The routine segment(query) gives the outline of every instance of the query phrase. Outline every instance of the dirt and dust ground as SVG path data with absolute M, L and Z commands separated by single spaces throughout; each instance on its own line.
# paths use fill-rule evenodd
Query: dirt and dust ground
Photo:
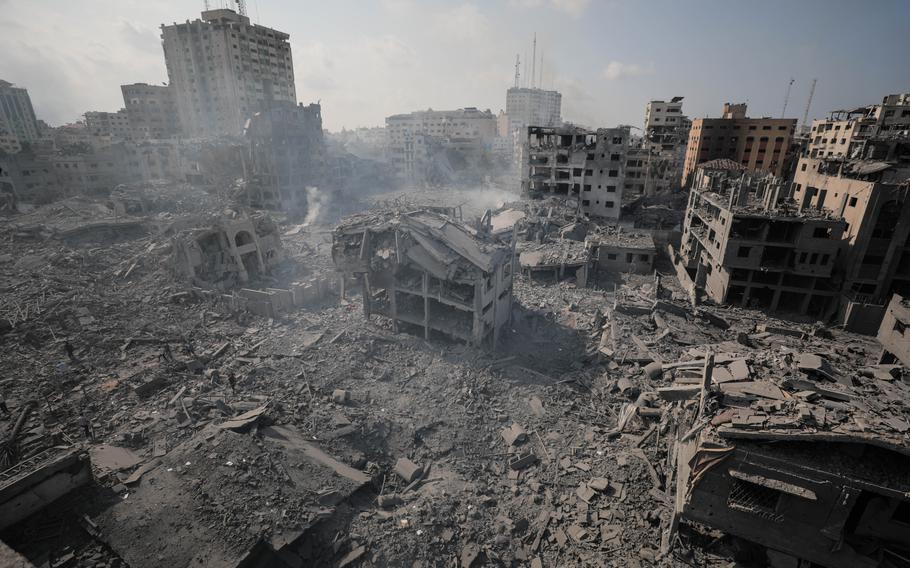
M 441 339 L 429 341 L 393 331 L 382 319 L 365 320 L 358 295 L 274 320 L 228 313 L 178 295 L 186 287 L 166 269 L 167 241 L 150 226 L 144 236 L 116 242 L 85 240 L 73 243 L 23 230 L 7 220 L 0 239 L 4 328 L 1 368 L 3 394 L 14 413 L 26 399 L 39 399 L 39 412 L 29 422 L 32 433 L 57 430 L 70 440 L 90 445 L 105 442 L 131 449 L 143 462 L 181 448 L 173 463 L 204 463 L 208 450 L 202 446 L 197 457 L 183 443 L 225 417 L 221 405 L 238 414 L 268 401 L 268 422 L 295 428 L 338 459 L 375 476 L 375 485 L 318 526 L 331 544 L 316 555 L 328 565 L 363 547 L 355 562 L 365 566 L 690 566 L 729 566 L 728 553 L 704 535 L 686 535 L 672 556 L 657 561 L 662 529 L 669 522 L 665 434 L 656 423 L 637 418 L 621 433 L 615 432 L 618 416 L 630 395 L 615 388 L 619 378 L 642 376 L 637 363 L 610 361 L 597 353 L 602 316 L 612 309 L 615 291 L 653 297 L 654 276 L 621 275 L 599 286 L 579 290 L 573 284 L 516 280 L 513 318 L 497 353 L 486 352 Z M 117 566 L 126 562 L 98 538 L 86 538 L 74 519 L 103 517 L 106 509 L 124 499 L 123 473 L 101 475 L 97 486 L 67 497 L 2 537 L 39 563 L 72 552 L 71 566 Z M 225 502 L 245 503 L 241 510 L 205 529 L 237 543 L 262 534 L 264 504 L 255 503 L 257 476 L 273 476 L 251 467 L 245 479 L 217 484 Z M 329 226 L 293 227 L 283 239 L 296 264 L 289 274 L 314 273 L 329 269 Z M 471 207 L 465 218 L 514 195 L 432 191 L 409 196 L 414 202 Z M 701 342 L 721 342 L 750 329 L 761 315 L 737 310 L 732 331 L 680 319 Z M 425 481 L 412 488 L 391 471 L 402 456 L 425 467 Z M 210 483 L 180 496 L 190 509 L 207 506 L 214 487 Z M 665 266 L 663 296 L 682 305 L 685 297 Z M 516 423 L 527 432 L 525 443 L 509 448 L 500 432 Z M 140 528 L 167 537 L 180 518 L 167 523 L 146 522 Z M 654 347 L 674 357 L 689 345 L 666 339 Z M 531 450 L 537 461 L 524 469 L 509 468 L 516 456 Z M 198 359 L 221 373 L 222 381 L 192 372 Z M 78 420 L 81 413 L 91 420 L 96 440 L 85 440 Z M 172 343 L 176 362 L 160 360 L 162 338 Z M 400 496 L 399 506 L 378 507 L 377 494 Z M 331 399 L 334 389 L 348 390 L 352 400 L 341 405 Z M 222 378 L 231 370 L 239 377 L 235 394 Z M 63 349 L 65 339 L 76 348 L 77 363 L 69 361 Z M 157 380 L 159 385 L 142 397 L 135 388 Z M 193 343 L 195 355 L 179 350 L 187 338 Z M 300 510 L 322 508 L 316 502 L 294 504 Z

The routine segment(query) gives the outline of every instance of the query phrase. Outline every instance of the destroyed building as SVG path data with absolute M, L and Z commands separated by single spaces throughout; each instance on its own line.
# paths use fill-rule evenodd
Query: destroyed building
M 300 105 L 278 105 L 268 110 L 256 113 L 247 121 L 244 133 L 247 144 L 245 159 L 246 183 L 241 198 L 243 202 L 252 207 L 286 211 L 305 212 L 307 208 L 307 192 L 322 183 L 326 175 L 326 149 L 323 137 L 321 109 L 320 104 Z
M 612 274 L 623 273 L 646 274 L 653 272 L 657 251 L 652 235 L 641 231 L 629 231 L 619 227 L 608 226 L 598 228 L 586 237 L 586 246 L 591 252 L 594 271 L 599 274 Z
M 648 103 L 646 107 L 645 125 L 643 139 L 643 148 L 647 151 L 645 177 L 641 193 L 647 196 L 652 196 L 679 188 L 689 134 L 692 123 L 690 119 L 682 113 L 682 97 L 674 97 L 669 101 L 655 100 Z
M 716 160 L 700 165 L 693 177 L 683 230 L 680 263 L 693 282 L 693 289 L 703 290 L 709 299 L 715 302 L 823 317 L 831 314 L 839 290 L 832 277 L 845 225 L 841 219 L 823 210 L 799 208 L 785 198 L 788 187 L 772 175 L 758 175 L 745 171 L 745 167 L 730 160 Z
M 503 326 L 511 319 L 514 249 L 446 215 L 426 210 L 392 212 L 383 210 L 352 216 L 342 221 L 334 230 L 332 254 L 336 269 L 345 274 L 360 276 L 363 293 L 364 310 L 367 317 L 373 314 L 389 317 L 395 330 L 403 327 L 417 330 L 427 339 L 435 332 L 478 346 L 495 347 Z
M 910 367 L 910 332 L 907 331 L 910 326 L 910 302 L 899 294 L 894 294 L 887 306 L 877 333 L 877 338 L 882 346 L 882 353 L 880 357 L 880 363 L 899 363 Z
M 281 242 L 275 223 L 266 215 L 255 215 L 236 219 L 222 218 L 213 221 L 210 227 L 202 229 L 191 229 L 177 233 L 172 240 L 172 250 L 173 266 L 176 272 L 197 285 L 205 287 L 230 288 L 241 283 L 245 283 L 267 274 L 283 259 Z
M 785 163 L 796 127 L 797 119 L 773 118 L 768 117 L 752 118 L 746 116 L 747 105 L 724 103 L 722 118 L 693 118 L 686 149 L 681 185 L 688 185 L 699 164 L 716 159 L 728 159 L 740 164 L 750 171 L 770 172 L 776 176 L 783 175 Z
M 23 144 L 37 141 L 42 133 L 35 114 L 28 91 L 24 88 L 14 86 L 12 83 L 0 79 L 0 150 L 9 153 L 15 153 L 22 149 Z
M 164 85 L 152 85 L 144 83 L 121 85 L 125 111 L 128 117 L 131 138 L 136 140 L 145 139 L 161 139 L 174 137 L 180 133 L 180 126 L 172 88 Z
M 532 277 L 538 277 L 544 274 L 548 275 L 552 274 L 555 282 L 568 278 L 574 278 L 577 286 L 583 287 L 587 286 L 591 267 L 591 251 L 580 241 L 565 239 L 561 239 L 542 244 L 530 243 L 520 245 L 519 264 L 522 271 Z
M 580 211 L 589 216 L 611 219 L 619 219 L 625 180 L 626 158 L 629 147 L 630 129 L 626 127 L 591 131 L 576 127 L 563 127 L 557 128 L 529 126 L 526 140 L 522 147 L 521 168 L 522 194 L 534 199 L 552 195 L 569 197 L 578 200 Z
M 691 359 L 674 364 L 674 386 L 657 389 L 666 400 L 689 400 L 674 403 L 684 416 L 677 429 L 676 460 L 677 477 L 675 515 L 683 521 L 699 523 L 765 546 L 771 566 L 798 566 L 800 560 L 831 568 L 905 566 L 910 550 L 910 480 L 904 473 L 910 465 L 907 415 L 899 402 L 910 394 L 907 384 L 896 378 L 894 366 L 853 367 L 836 364 L 814 353 L 799 352 L 799 339 L 775 352 L 750 351 L 732 342 L 724 345 L 734 351 L 714 354 L 709 349 L 698 349 Z
M 900 116 L 904 113 L 910 115 L 910 97 L 893 95 L 885 98 L 892 104 L 878 107 L 868 113 L 882 118 L 877 119 L 837 122 L 834 127 L 843 126 L 853 133 L 837 135 L 837 130 L 825 130 L 820 141 L 809 146 L 809 155 L 801 158 L 794 178 L 793 197 L 802 209 L 826 211 L 843 218 L 847 224 L 843 237 L 845 249 L 838 268 L 843 275 L 843 303 L 846 309 L 855 304 L 878 305 L 879 314 L 893 292 L 910 296 L 910 202 L 908 196 L 910 177 L 910 118 Z M 837 142 L 836 149 L 825 150 L 831 143 L 826 136 L 842 136 L 846 145 Z M 832 122 L 815 124 L 817 138 L 819 128 L 827 128 Z

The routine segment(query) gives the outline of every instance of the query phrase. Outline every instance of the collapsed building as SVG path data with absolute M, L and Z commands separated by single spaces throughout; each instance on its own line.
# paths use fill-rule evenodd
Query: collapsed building
M 586 238 L 586 246 L 591 251 L 594 270 L 598 274 L 623 273 L 646 274 L 653 272 L 657 251 L 653 236 L 645 232 L 624 230 L 620 227 L 599 227 Z
M 495 347 L 503 326 L 511 320 L 514 252 L 514 245 L 505 244 L 448 216 L 430 210 L 398 211 L 381 210 L 348 217 L 337 226 L 333 234 L 332 256 L 337 270 L 361 278 L 364 310 L 368 319 L 373 313 L 390 318 L 394 329 L 402 327 L 417 330 L 427 339 L 435 332 L 478 346 Z
M 798 208 L 785 198 L 786 188 L 782 181 L 772 176 L 746 172 L 744 166 L 729 160 L 718 160 L 701 164 L 694 174 L 684 224 L 677 270 L 683 280 L 690 280 L 693 293 L 699 291 L 715 302 L 823 317 L 831 314 L 838 289 L 832 277 L 845 225 L 843 221 L 825 210 Z
M 626 158 L 629 148 L 630 128 L 624 127 L 591 131 L 577 127 L 550 127 L 530 126 L 522 148 L 521 160 L 521 180 L 522 194 L 533 199 L 551 195 L 569 197 L 578 200 L 580 211 L 592 217 L 618 219 L 622 204 L 626 165 Z
M 274 223 L 266 214 L 235 219 L 221 218 L 213 221 L 209 227 L 202 229 L 191 229 L 179 232 L 172 238 L 172 260 L 175 271 L 197 285 L 206 287 L 229 288 L 241 283 L 245 283 L 267 274 L 283 259 L 281 241 Z
M 910 547 L 910 480 L 905 473 L 910 465 L 907 416 L 900 402 L 910 396 L 910 389 L 893 365 L 877 365 L 855 368 L 832 364 L 824 357 L 780 344 L 779 351 L 757 352 L 732 342 L 719 346 L 732 351 L 713 353 L 710 348 L 692 349 L 689 359 L 662 368 L 675 377 L 671 386 L 656 389 L 663 400 L 670 400 L 682 417 L 678 426 L 675 452 L 676 484 L 675 519 L 705 525 L 765 546 L 771 566 L 798 566 L 801 560 L 831 568 L 906 566 Z

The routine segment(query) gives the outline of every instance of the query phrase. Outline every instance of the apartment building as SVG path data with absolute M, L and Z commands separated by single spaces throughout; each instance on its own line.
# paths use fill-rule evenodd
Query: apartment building
M 562 125 L 561 114 L 561 103 L 562 95 L 557 91 L 523 87 L 512 87 L 507 90 L 506 105 L 506 110 L 508 134 L 512 135 L 517 132 L 525 133 L 528 126 L 556 127 Z
M 813 158 L 851 157 L 849 149 L 856 142 L 871 138 L 894 138 L 910 136 L 910 93 L 886 95 L 881 104 L 865 106 L 850 110 L 839 110 L 831 112 L 828 118 L 813 121 L 809 135 L 807 155 Z
M 452 151 L 468 160 L 491 150 L 497 134 L 497 118 L 490 110 L 481 111 L 474 107 L 468 107 L 457 110 L 443 111 L 427 110 L 395 115 L 386 118 L 386 133 L 388 142 L 389 158 L 399 177 L 408 181 L 417 182 L 427 180 L 428 168 L 433 166 L 433 158 L 443 152 Z
M 325 175 L 326 148 L 322 128 L 321 108 L 319 104 L 289 105 L 254 114 L 248 122 L 245 134 L 249 150 L 245 158 L 249 174 L 245 201 L 252 207 L 300 212 L 308 210 L 307 188 L 320 185 Z
M 20 150 L 22 142 L 33 142 L 39 140 L 41 132 L 28 92 L 25 88 L 17 87 L 8 81 L 0 80 L 0 142 L 6 151 L 13 152 Z
M 96 139 L 109 142 L 117 140 L 127 140 L 132 138 L 132 131 L 129 117 L 125 109 L 121 109 L 116 112 L 92 111 L 84 113 L 85 126 L 90 136 Z
M 793 197 L 804 210 L 826 211 L 844 219 L 847 228 L 844 233 L 845 251 L 839 267 L 844 279 L 844 295 L 848 301 L 884 304 L 893 292 L 910 297 L 910 187 L 910 138 L 895 139 L 870 138 L 854 141 L 848 152 L 857 157 L 849 159 L 836 156 L 821 158 L 804 157 L 800 159 L 793 183 Z
M 669 101 L 657 100 L 649 101 L 646 106 L 644 132 L 642 148 L 646 150 L 645 157 L 644 180 L 640 191 L 645 195 L 653 195 L 677 189 L 681 178 L 691 123 L 688 117 L 682 113 L 682 97 L 674 97 Z
M 845 223 L 831 212 L 817 209 L 800 209 L 787 198 L 788 189 L 783 181 L 769 174 L 750 172 L 740 163 L 730 160 L 716 160 L 699 165 L 693 176 L 681 240 L 680 261 L 697 289 L 714 302 L 768 310 L 825 317 L 833 311 L 839 288 L 832 278 Z
M 698 164 L 717 159 L 729 159 L 741 164 L 750 171 L 769 172 L 776 176 L 781 176 L 796 127 L 796 119 L 750 118 L 746 116 L 747 105 L 724 103 L 722 118 L 702 118 L 694 119 L 689 133 L 682 174 L 681 183 L 685 187 Z
M 249 18 L 227 9 L 202 11 L 201 19 L 180 24 L 162 25 L 161 35 L 170 85 L 173 91 L 182 131 L 187 137 L 241 136 L 245 121 L 254 113 L 269 109 L 276 103 L 296 103 L 293 65 L 288 34 L 259 25 L 251 24 Z
M 527 129 L 527 139 L 523 146 L 521 171 L 523 195 L 534 198 L 556 195 L 577 199 L 580 211 L 590 216 L 616 220 L 620 216 L 626 173 L 626 163 L 629 150 L 630 127 L 621 127 L 592 131 L 577 127 L 567 127 L 553 128 L 532 126 Z
M 136 83 L 120 86 L 131 131 L 131 138 L 136 140 L 147 139 L 162 139 L 176 136 L 180 131 L 180 125 L 176 104 L 171 87 L 160 85 L 151 85 L 144 83 Z

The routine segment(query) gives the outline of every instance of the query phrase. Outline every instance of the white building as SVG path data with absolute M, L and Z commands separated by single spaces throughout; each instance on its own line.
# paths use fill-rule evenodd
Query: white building
M 508 117 L 509 132 L 513 134 L 517 131 L 525 133 L 528 126 L 554 127 L 561 126 L 561 95 L 558 91 L 535 88 L 512 87 L 507 90 L 506 113 Z
M 182 129 L 188 137 L 240 136 L 247 119 L 257 112 L 268 110 L 276 103 L 296 103 L 294 75 L 288 34 L 266 27 L 251 24 L 249 18 L 227 9 L 202 11 L 202 19 L 180 24 L 162 25 L 162 39 L 170 86 L 173 90 Z
M 423 170 L 432 151 L 429 147 L 460 151 L 466 154 L 475 154 L 485 151 L 491 151 L 497 132 L 497 117 L 489 110 L 481 111 L 474 107 L 467 107 L 462 109 L 447 111 L 428 110 L 390 116 L 386 118 L 386 132 L 389 150 L 389 158 L 399 176 L 404 179 L 413 181 L 421 179 Z

